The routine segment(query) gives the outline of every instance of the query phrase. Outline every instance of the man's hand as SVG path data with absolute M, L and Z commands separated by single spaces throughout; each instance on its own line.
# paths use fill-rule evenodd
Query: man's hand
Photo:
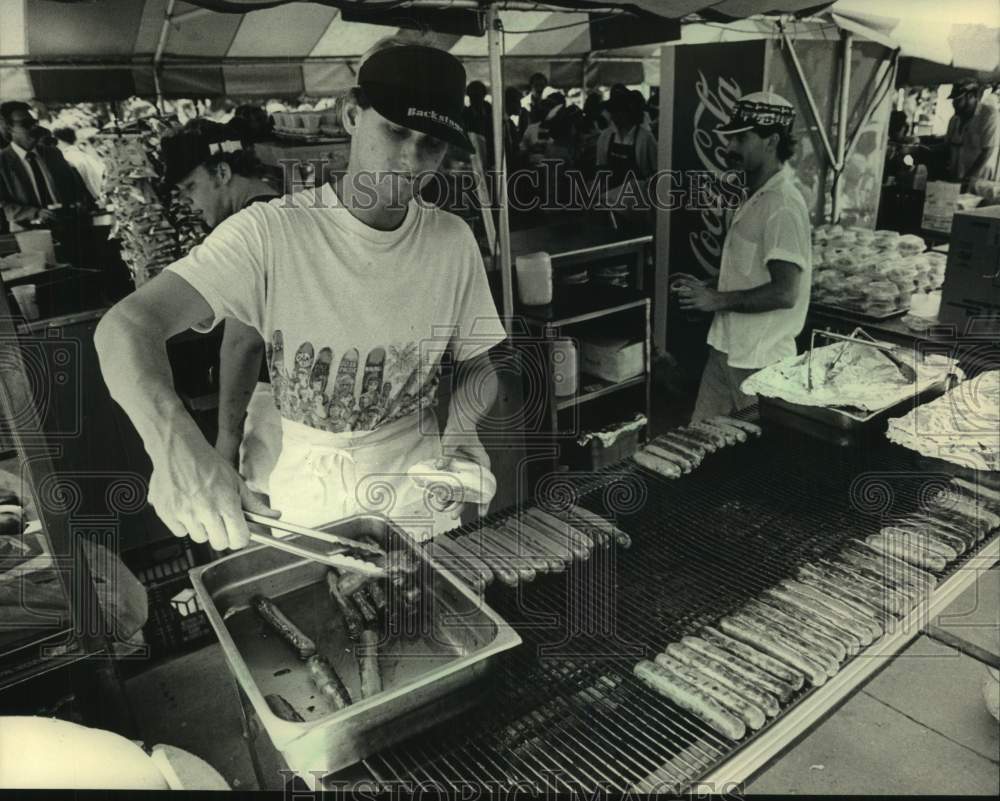
M 166 458 L 155 460 L 149 491 L 149 501 L 165 524 L 176 537 L 190 536 L 194 542 L 209 542 L 215 550 L 243 548 L 249 543 L 249 533 L 243 510 L 274 518 L 280 517 L 280 513 L 272 509 L 250 490 L 234 468 L 215 449 L 176 446 Z
M 719 292 L 707 286 L 704 282 L 686 274 L 682 274 L 675 277 L 671 284 L 671 290 L 678 296 L 680 307 L 684 310 L 691 310 L 705 312 L 713 312 L 722 308 L 721 297 Z
M 41 208 L 35 218 L 41 223 L 49 223 L 54 221 L 57 219 L 57 215 L 54 210 L 46 208 Z

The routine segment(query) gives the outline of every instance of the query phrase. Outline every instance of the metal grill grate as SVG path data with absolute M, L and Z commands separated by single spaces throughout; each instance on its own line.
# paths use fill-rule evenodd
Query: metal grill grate
M 469 714 L 365 761 L 378 781 L 432 785 L 452 792 L 469 783 L 509 790 L 530 785 L 539 790 L 641 789 L 680 793 L 749 742 L 730 742 L 642 685 L 631 673 L 636 660 L 721 618 L 790 573 L 801 563 L 836 553 L 846 540 L 874 532 L 886 516 L 898 517 L 917 509 L 929 489 L 942 486 L 948 478 L 900 447 L 889 446 L 863 453 L 811 441 L 791 441 L 771 436 L 709 456 L 697 471 L 677 481 L 667 481 L 628 462 L 578 482 L 577 502 L 617 523 L 634 539 L 628 551 L 595 551 L 590 561 L 559 575 L 548 575 L 514 592 L 491 587 L 488 602 L 520 632 L 525 644 L 507 656 L 483 703 Z M 640 494 L 641 504 L 630 498 L 631 509 L 621 513 L 624 484 Z M 503 521 L 514 509 L 492 514 L 485 522 Z M 956 570 L 971 553 L 949 568 Z M 809 694 L 804 689 L 791 705 Z

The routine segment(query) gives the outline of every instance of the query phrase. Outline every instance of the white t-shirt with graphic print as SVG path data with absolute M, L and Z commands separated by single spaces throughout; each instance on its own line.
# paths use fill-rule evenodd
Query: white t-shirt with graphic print
M 275 401 L 281 417 L 332 433 L 371 431 L 422 408 L 435 405 L 441 356 L 451 342 L 456 361 L 470 360 L 506 338 L 489 289 L 477 244 L 469 227 L 455 215 L 411 201 L 403 224 L 394 231 L 376 231 L 351 215 L 328 184 L 253 205 L 222 222 L 202 244 L 167 269 L 185 279 L 205 298 L 215 316 L 198 328 L 209 329 L 228 316 L 258 329 L 264 340 Z

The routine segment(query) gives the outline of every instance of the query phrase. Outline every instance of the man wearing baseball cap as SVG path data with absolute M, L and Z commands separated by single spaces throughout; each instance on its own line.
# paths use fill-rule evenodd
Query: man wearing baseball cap
M 173 534 L 211 543 L 216 549 L 244 547 L 249 537 L 243 509 L 311 527 L 357 513 L 376 512 L 396 520 L 415 536 L 424 537 L 453 526 L 456 509 L 430 513 L 422 492 L 405 474 L 415 463 L 460 455 L 488 466 L 474 427 L 495 398 L 496 378 L 487 351 L 504 338 L 475 238 L 461 218 L 417 202 L 421 182 L 440 165 L 448 146 L 471 149 L 460 122 L 466 82 L 462 64 L 445 52 L 424 46 L 391 44 L 369 55 L 358 72 L 358 84 L 342 105 L 342 123 L 352 140 L 346 173 L 334 181 L 242 210 L 225 220 L 198 247 L 109 311 L 94 336 L 107 385 L 137 427 L 153 463 L 149 499 Z M 281 416 L 282 450 L 269 479 L 267 502 L 248 488 L 242 476 L 204 440 L 173 390 L 163 348 L 165 339 L 192 326 L 206 331 L 227 317 L 255 328 L 264 339 L 275 404 Z M 434 413 L 441 360 L 447 351 L 455 364 L 455 384 L 443 436 Z
M 793 154 L 795 142 L 791 132 L 796 110 L 787 100 L 771 92 L 755 92 L 738 100 L 728 123 L 715 129 L 725 141 L 728 167 L 744 172 L 747 197 L 738 210 L 728 212 L 717 287 L 711 287 L 689 275 L 680 275 L 671 285 L 679 297 L 681 308 L 715 314 L 708 334 L 709 356 L 703 373 L 693 415 L 693 421 L 730 413 L 755 402 L 739 388 L 749 374 L 796 353 L 795 338 L 804 326 L 808 305 L 812 271 L 810 221 L 806 204 L 784 164 Z
M 983 98 L 983 87 L 975 81 L 965 80 L 954 85 L 949 97 L 953 103 L 955 114 L 950 121 L 946 138 L 949 145 L 949 166 L 952 179 L 963 183 L 967 191 L 976 180 L 993 180 L 996 173 L 1000 138 L 998 126 L 998 111 L 995 97 Z

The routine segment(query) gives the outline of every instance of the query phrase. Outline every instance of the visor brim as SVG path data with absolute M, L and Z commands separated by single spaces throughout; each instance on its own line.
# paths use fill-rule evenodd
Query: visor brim
M 716 127 L 714 130 L 717 135 L 729 135 L 754 130 L 755 126 L 751 124 L 746 124 L 744 125 L 738 125 L 733 127 L 723 126 Z
M 407 111 L 412 104 L 391 89 L 375 84 L 365 84 L 364 89 L 365 94 L 372 106 L 379 114 L 395 124 L 432 136 L 469 153 L 474 153 L 475 149 L 466 133 L 462 130 L 459 122 L 452 115 L 437 113 L 452 123 L 436 121 L 430 117 L 418 117 L 408 115 Z

